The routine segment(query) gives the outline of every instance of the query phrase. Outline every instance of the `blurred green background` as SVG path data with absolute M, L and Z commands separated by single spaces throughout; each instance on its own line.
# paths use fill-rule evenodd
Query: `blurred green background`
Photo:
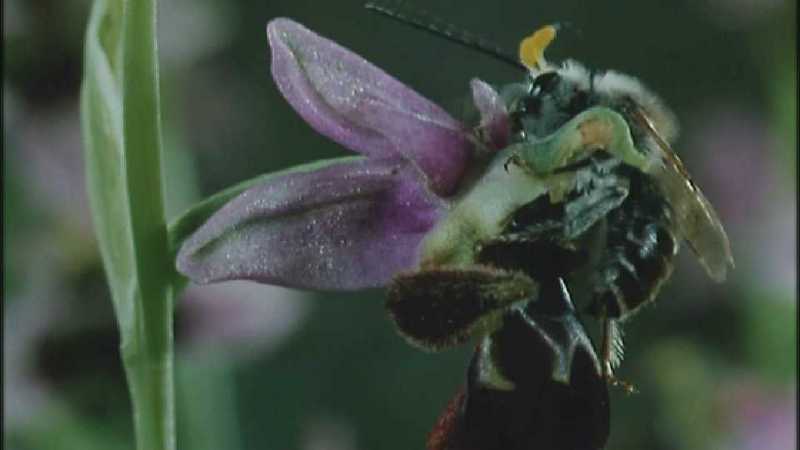
M 572 57 L 599 69 L 611 68 L 639 77 L 674 109 L 683 127 L 677 150 L 720 214 L 731 237 L 737 265 L 725 285 L 713 285 L 686 250 L 680 255 L 676 272 L 655 305 L 644 310 L 626 328 L 627 354 L 619 376 L 636 384 L 641 393 L 631 396 L 612 390 L 612 431 L 608 449 L 717 449 L 788 450 L 796 447 L 797 337 L 797 128 L 796 3 L 785 0 L 711 0 L 586 2 L 577 0 L 481 2 L 409 0 L 408 5 L 478 32 L 514 52 L 520 38 L 544 23 L 567 21 L 575 25 L 547 53 L 552 62 Z M 78 108 L 83 34 L 90 4 L 88 0 L 7 0 L 3 2 L 4 273 L 4 440 L 7 449 L 133 449 L 130 407 L 117 350 L 118 339 L 85 200 Z M 176 311 L 178 423 L 180 449 L 301 449 L 305 450 L 420 449 L 439 412 L 462 381 L 470 348 L 430 355 L 413 350 L 396 335 L 384 313 L 382 291 L 347 294 L 309 293 L 243 283 L 229 283 L 204 288 L 190 287 L 181 298 Z M 160 2 L 160 41 L 168 206 L 171 217 L 202 197 L 245 178 L 323 157 L 342 155 L 345 151 L 312 131 L 281 98 L 269 75 L 265 23 L 273 17 L 289 16 L 358 53 L 460 117 L 472 76 L 497 84 L 518 80 L 520 73 L 482 55 L 366 12 L 359 1 L 282 0 L 278 1 L 171 0 Z

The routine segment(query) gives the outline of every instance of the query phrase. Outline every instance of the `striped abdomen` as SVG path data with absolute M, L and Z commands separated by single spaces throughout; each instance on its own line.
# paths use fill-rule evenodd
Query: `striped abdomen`
M 672 261 L 678 250 L 677 241 L 671 219 L 671 210 L 649 180 L 643 175 L 633 175 L 631 181 L 631 192 L 622 205 L 607 215 L 607 238 L 604 255 L 595 274 L 592 312 L 614 318 L 623 318 L 637 310 L 640 306 L 654 300 L 662 285 L 670 276 L 673 268 Z

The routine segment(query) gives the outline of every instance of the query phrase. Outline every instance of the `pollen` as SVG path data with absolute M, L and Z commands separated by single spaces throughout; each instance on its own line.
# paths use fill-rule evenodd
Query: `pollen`
M 546 66 L 546 62 L 544 58 L 544 51 L 550 43 L 554 40 L 557 30 L 556 26 L 552 25 L 547 25 L 538 29 L 532 34 L 521 41 L 519 49 L 519 57 L 521 62 L 527 67 L 532 70 L 541 70 Z

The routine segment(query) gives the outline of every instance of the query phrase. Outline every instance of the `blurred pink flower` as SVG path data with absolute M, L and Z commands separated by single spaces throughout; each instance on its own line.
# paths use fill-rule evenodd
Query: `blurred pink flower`
M 703 125 L 687 138 L 686 155 L 693 158 L 699 170 L 696 175 L 710 200 L 717 208 L 729 232 L 738 270 L 755 277 L 757 285 L 789 294 L 787 298 L 792 299 L 796 283 L 796 225 L 797 209 L 795 188 L 783 178 L 784 174 L 777 170 L 777 162 L 774 157 L 777 140 L 769 134 L 766 120 L 754 112 L 731 105 L 721 104 L 696 114 L 702 119 Z
M 796 386 L 780 389 L 771 389 L 756 381 L 747 379 L 731 382 L 718 390 L 717 405 L 720 409 L 720 424 L 727 437 L 718 448 L 729 450 L 789 450 L 797 448 L 797 419 Z
M 178 328 L 177 332 L 178 352 L 190 358 L 198 358 L 210 355 L 243 358 L 253 357 L 273 350 L 299 326 L 309 310 L 308 293 L 272 286 L 267 286 L 245 281 L 232 281 L 206 286 L 189 285 L 179 301 L 177 314 Z
M 751 221 L 753 211 L 761 207 L 767 194 L 775 189 L 776 175 L 770 166 L 770 150 L 774 145 L 768 134 L 764 118 L 735 106 L 721 104 L 698 113 L 696 117 L 703 117 L 702 126 L 695 128 L 695 132 L 687 138 L 686 155 L 698 163 L 693 166 L 699 169 L 698 177 L 702 180 L 703 187 L 713 204 L 717 206 L 727 226 L 733 227 Z

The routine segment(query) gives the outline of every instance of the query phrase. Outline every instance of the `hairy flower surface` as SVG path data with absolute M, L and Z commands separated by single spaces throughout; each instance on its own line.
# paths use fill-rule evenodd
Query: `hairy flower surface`
M 473 101 L 482 116 L 477 133 L 454 119 L 447 112 L 350 51 L 288 19 L 275 19 L 266 27 L 272 55 L 272 75 L 283 96 L 315 130 L 363 156 L 317 162 L 275 174 L 230 200 L 191 235 L 182 245 L 177 260 L 179 271 L 197 283 L 242 279 L 300 288 L 343 290 L 385 286 L 396 273 L 416 268 L 423 257 L 423 241 L 456 207 L 460 192 L 466 191 L 464 176 L 487 161 L 476 153 L 505 148 L 509 135 L 508 114 L 498 94 L 486 82 L 472 80 Z M 431 246 L 440 249 L 454 243 L 459 234 L 447 231 Z

